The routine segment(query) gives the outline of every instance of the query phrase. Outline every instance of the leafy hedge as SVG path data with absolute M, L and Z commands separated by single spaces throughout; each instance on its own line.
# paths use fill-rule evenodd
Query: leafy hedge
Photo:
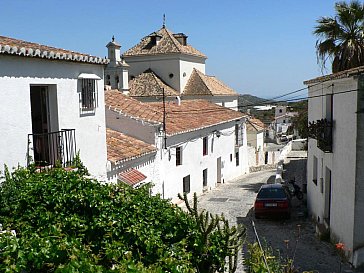
M 3 230 L 16 230 L 16 237 L 7 231 L 0 234 L 0 272 L 212 272 L 209 266 L 204 267 L 207 261 L 216 269 L 223 271 L 226 256 L 230 255 L 223 240 L 229 240 L 229 236 L 216 240 L 221 232 L 216 229 L 211 231 L 212 235 L 208 247 L 200 245 L 206 243 L 205 234 L 201 233 L 198 223 L 194 217 L 157 196 L 149 196 L 149 187 L 134 190 L 127 186 L 104 184 L 85 177 L 80 172 L 66 171 L 61 168 L 39 173 L 31 169 L 19 168 L 11 174 L 6 171 L 0 190 L 0 222 L 3 226 Z M 204 249 L 203 255 L 199 252 Z

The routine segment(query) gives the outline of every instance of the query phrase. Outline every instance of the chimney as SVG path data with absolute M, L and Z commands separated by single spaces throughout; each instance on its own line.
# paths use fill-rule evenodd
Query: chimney
M 178 34 L 173 34 L 174 38 L 176 38 L 179 43 L 184 46 L 188 45 L 187 44 L 187 40 L 188 36 L 187 36 L 183 33 L 176 33 Z
M 176 102 L 179 107 L 181 104 L 181 100 L 180 96 L 176 96 Z

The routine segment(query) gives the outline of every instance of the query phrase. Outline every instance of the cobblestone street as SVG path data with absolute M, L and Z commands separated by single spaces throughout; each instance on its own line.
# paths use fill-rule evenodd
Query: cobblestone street
M 247 240 L 253 243 L 255 239 L 252 227 L 252 220 L 254 220 L 258 234 L 263 242 L 264 241 L 282 256 L 291 258 L 295 257 L 294 262 L 294 266 L 302 272 L 311 270 L 315 272 L 326 273 L 339 272 L 340 260 L 332 244 L 321 241 L 316 237 L 314 224 L 308 219 L 306 210 L 305 199 L 300 201 L 295 198 L 292 199 L 293 207 L 292 216 L 290 220 L 255 219 L 252 212 L 256 193 L 262 184 L 269 183 L 273 183 L 275 178 L 275 170 L 266 170 L 241 176 L 237 179 L 228 182 L 209 192 L 204 194 L 199 197 L 199 208 L 207 210 L 214 214 L 224 214 L 231 224 L 242 223 L 247 227 Z M 301 158 L 301 154 L 291 153 L 285 161 L 286 176 L 287 180 L 294 177 L 302 189 L 302 184 L 305 180 L 305 159 Z M 243 256 L 241 254 L 237 272 L 245 272 L 242 262 Z M 352 272 L 347 264 L 342 268 L 342 272 Z M 288 247 L 283 240 L 289 240 Z

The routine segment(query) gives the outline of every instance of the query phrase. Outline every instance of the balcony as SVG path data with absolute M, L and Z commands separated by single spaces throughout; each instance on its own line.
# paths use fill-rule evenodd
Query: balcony
M 323 151 L 327 153 L 332 153 L 332 138 L 333 122 L 326 119 L 320 119 L 320 120 L 309 122 L 308 129 L 308 133 L 309 137 L 310 137 L 317 140 L 317 147 Z
M 56 164 L 65 167 L 72 165 L 76 155 L 76 150 L 75 129 L 62 129 L 61 131 L 39 134 L 28 134 L 28 165 L 34 163 L 36 167 L 45 168 L 54 167 Z

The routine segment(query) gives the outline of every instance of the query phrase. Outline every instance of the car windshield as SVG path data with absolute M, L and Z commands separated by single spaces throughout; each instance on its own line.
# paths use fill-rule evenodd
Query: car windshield
M 283 189 L 281 188 L 264 188 L 260 190 L 257 196 L 257 198 L 286 198 L 286 195 Z

